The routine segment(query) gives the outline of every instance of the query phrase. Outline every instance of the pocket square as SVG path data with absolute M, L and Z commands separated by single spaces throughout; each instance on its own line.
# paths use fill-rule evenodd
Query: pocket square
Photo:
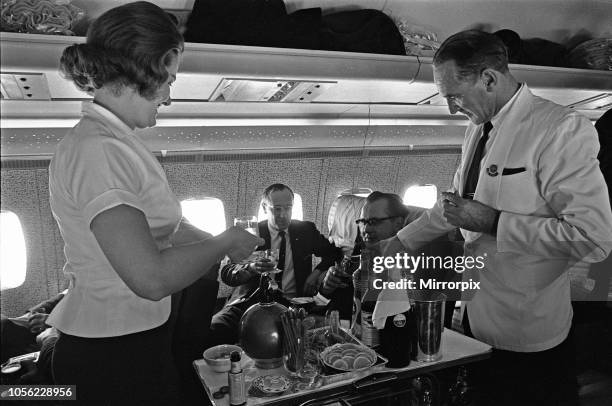
M 526 171 L 526 169 L 525 167 L 522 167 L 518 168 L 505 168 L 503 169 L 502 176 L 507 175 L 511 175 L 524 172 Z

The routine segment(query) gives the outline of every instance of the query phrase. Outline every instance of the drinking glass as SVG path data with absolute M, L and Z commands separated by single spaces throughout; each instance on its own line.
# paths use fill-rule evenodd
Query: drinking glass
M 273 249 L 269 249 L 265 250 L 265 258 L 267 258 L 274 265 L 274 269 L 273 269 L 267 273 L 271 274 L 275 274 L 283 271 L 277 268 L 279 259 L 279 251 L 278 247 Z
M 298 376 L 301 382 L 305 384 L 309 389 L 315 384 L 318 377 L 320 373 L 320 364 L 316 361 L 312 362 L 306 361 L 302 367 L 298 372 Z
M 291 377 L 295 378 L 299 377 L 299 372 L 304 366 L 304 348 L 303 337 L 286 334 L 282 341 L 283 351 L 283 363 L 285 368 Z
M 318 377 L 321 371 L 321 367 L 318 356 L 319 352 L 316 346 L 316 332 L 315 328 L 316 322 L 314 317 L 310 316 L 305 318 L 303 322 L 304 334 L 304 365 L 298 372 L 298 376 L 303 384 L 308 388 L 312 388 L 315 384 Z
M 254 235 L 258 235 L 258 224 L 256 216 L 242 216 L 234 218 L 234 226 L 242 228 L 248 232 Z

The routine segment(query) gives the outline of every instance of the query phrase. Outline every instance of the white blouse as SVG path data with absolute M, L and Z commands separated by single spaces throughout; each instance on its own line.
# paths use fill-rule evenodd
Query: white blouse
M 83 106 L 83 117 L 59 144 L 49 167 L 50 206 L 65 244 L 64 251 L 66 259 L 64 273 L 70 281 L 69 291 L 48 318 L 47 323 L 65 333 L 82 337 L 111 337 L 152 329 L 164 323 L 170 315 L 170 296 L 156 302 L 139 297 L 124 283 L 106 258 L 90 228 L 91 220 L 100 213 L 113 207 L 126 204 L 143 212 L 159 249 L 171 246 L 170 238 L 177 229 L 181 219 L 181 205 L 170 189 L 162 167 L 147 147 L 129 127 L 110 111 L 95 103 L 85 102 Z

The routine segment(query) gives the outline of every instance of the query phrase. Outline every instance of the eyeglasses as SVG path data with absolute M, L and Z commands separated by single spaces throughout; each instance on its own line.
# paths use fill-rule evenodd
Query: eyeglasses
M 292 211 L 293 206 L 289 205 L 285 206 L 267 206 L 268 210 L 275 214 L 279 214 L 283 212 L 288 212 Z
M 364 226 L 368 225 L 375 226 L 376 226 L 383 222 L 383 221 L 400 217 L 402 216 L 392 216 L 381 218 L 371 218 L 367 219 L 363 218 L 362 219 L 358 219 L 355 221 L 357 225 Z

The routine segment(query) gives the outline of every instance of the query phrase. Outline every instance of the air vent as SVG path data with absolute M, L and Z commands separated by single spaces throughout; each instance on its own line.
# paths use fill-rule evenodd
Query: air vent
M 210 99 L 212 102 L 274 102 L 297 103 L 310 103 L 325 91 L 336 84 L 338 82 L 319 81 L 279 80 L 244 79 L 240 78 L 224 78 L 217 87 Z
M 0 74 L 1 80 L 1 93 L 2 99 L 17 100 L 51 100 L 49 89 L 44 74 L 40 73 L 36 74 L 30 73 L 12 73 L 9 72 Z

